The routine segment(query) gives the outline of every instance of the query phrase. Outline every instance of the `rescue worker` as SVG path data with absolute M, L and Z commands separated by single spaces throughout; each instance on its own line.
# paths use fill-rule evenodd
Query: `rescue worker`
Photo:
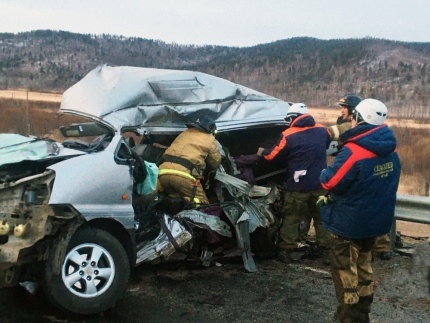
M 339 137 L 342 133 L 351 128 L 351 123 L 353 115 L 355 111 L 356 106 L 362 101 L 361 97 L 355 94 L 351 93 L 346 95 L 339 99 L 338 104 L 341 108 L 341 114 L 337 120 L 337 124 L 329 127 L 328 129 L 330 133 L 331 137 L 333 141 L 339 141 Z
M 342 144 L 339 140 L 340 134 L 351 128 L 351 122 L 353 114 L 355 108 L 362 99 L 361 97 L 355 94 L 351 93 L 345 95 L 337 101 L 337 105 L 341 107 L 341 115 L 337 119 L 335 125 L 328 127 L 329 132 L 332 140 L 337 142 L 336 148 L 338 149 Z M 311 223 L 311 219 L 307 211 L 305 209 L 303 218 L 300 224 L 300 232 L 303 237 L 306 237 L 309 231 Z
M 302 211 L 307 206 L 313 220 L 316 233 L 316 244 L 321 252 L 321 256 L 328 253 L 329 243 L 329 234 L 322 226 L 319 210 L 315 203 L 318 197 L 325 192 L 321 187 L 319 180 L 319 173 L 327 166 L 326 157 L 326 150 L 330 140 L 329 133 L 323 125 L 316 123 L 313 117 L 309 114 L 306 105 L 302 103 L 296 103 L 289 107 L 285 120 L 288 128 L 282 132 L 277 143 L 272 148 L 258 148 L 257 155 L 261 156 L 268 161 L 278 160 L 287 166 L 287 176 L 284 183 L 285 190 L 283 211 L 284 215 L 283 223 L 280 232 L 280 239 L 278 260 L 286 263 L 299 261 L 305 254 L 300 247 L 300 237 L 298 229 Z
M 341 134 L 350 129 L 353 116 L 355 112 L 356 106 L 362 101 L 361 97 L 353 93 L 345 95 L 338 100 L 338 104 L 341 108 L 341 114 L 337 121 L 337 124 L 332 126 L 328 127 L 330 133 L 333 141 L 338 141 L 338 147 L 341 147 L 342 142 L 339 138 Z M 391 249 L 391 244 L 390 239 L 388 234 L 382 236 L 377 238 L 375 244 L 374 249 L 374 253 L 382 260 L 390 260 L 392 255 Z
M 187 129 L 176 137 L 172 143 L 166 150 L 159 165 L 158 182 L 157 191 L 163 192 L 171 197 L 182 197 L 189 203 L 193 203 L 197 206 L 201 204 L 210 204 L 201 184 L 205 170 L 215 170 L 221 163 L 221 155 L 214 135 L 217 130 L 216 125 L 213 119 L 207 116 L 203 116 L 195 122 L 187 123 Z
M 396 140 L 392 131 L 385 123 L 387 112 L 386 106 L 380 101 L 373 99 L 365 99 L 357 105 L 356 112 L 352 121 L 352 128 L 341 135 L 340 139 L 345 143 L 339 152 L 332 164 L 322 171 L 320 178 L 322 185 L 329 193 L 319 199 L 318 203 L 321 207 L 321 215 L 324 227 L 331 232 L 331 272 L 338 304 L 336 315 L 339 322 L 369 322 L 369 316 L 373 295 L 372 249 L 377 237 L 388 233 L 394 220 L 394 212 L 401 168 L 400 160 L 396 151 Z

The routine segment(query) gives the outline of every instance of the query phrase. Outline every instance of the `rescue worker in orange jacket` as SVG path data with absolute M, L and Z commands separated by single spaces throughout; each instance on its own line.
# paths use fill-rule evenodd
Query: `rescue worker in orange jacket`
M 387 115 L 387 107 L 380 101 L 373 99 L 365 99 L 357 106 L 352 128 L 341 135 L 341 139 L 345 142 L 332 164 L 321 172 L 320 178 L 323 188 L 329 191 L 329 194 L 320 198 L 317 203 L 321 206 L 321 215 L 324 227 L 331 232 L 331 271 L 338 303 L 336 315 L 339 322 L 370 322 L 369 315 L 371 305 L 373 301 L 373 272 L 371 262 L 373 249 L 376 238 L 385 234 L 389 231 L 394 220 L 394 213 L 397 191 L 401 170 L 401 164 L 396 149 L 396 139 L 392 131 L 385 123 Z
M 332 140 L 338 142 L 338 148 L 340 148 L 343 144 L 339 137 L 346 131 L 350 129 L 352 125 L 351 122 L 356 110 L 357 105 L 362 101 L 361 97 L 353 93 L 344 95 L 342 98 L 340 98 L 337 104 L 341 107 L 341 114 L 337 120 L 337 124 L 329 127 L 328 128 Z M 392 248 L 389 236 L 388 234 L 384 234 L 376 239 L 375 244 L 373 251 L 379 258 L 383 260 L 387 260 L 391 259 L 392 254 L 391 250 Z
M 330 141 L 329 133 L 323 125 L 316 123 L 314 119 L 308 112 L 306 105 L 302 103 L 296 103 L 289 107 L 285 120 L 288 128 L 282 132 L 277 143 L 270 148 L 259 148 L 256 154 L 268 161 L 277 160 L 283 162 L 287 168 L 284 186 L 285 191 L 283 211 L 285 215 L 280 233 L 280 239 L 278 260 L 284 262 L 298 262 L 306 255 L 300 248 L 300 238 L 298 230 L 302 212 L 305 207 L 309 208 L 316 232 L 316 243 L 322 255 L 326 254 L 329 247 L 329 234 L 322 226 L 319 210 L 315 204 L 319 195 L 325 193 L 321 186 L 319 179 L 320 172 L 327 166 L 326 157 L 326 149 Z
M 189 203 L 193 203 L 197 205 L 206 204 L 210 204 L 200 181 L 206 169 L 210 170 L 214 170 L 221 164 L 221 155 L 214 135 L 217 131 L 215 123 L 213 119 L 207 116 L 203 116 L 195 122 L 187 123 L 188 129 L 178 135 L 163 155 L 159 169 L 157 188 L 158 192 L 163 192 L 171 197 L 182 197 Z

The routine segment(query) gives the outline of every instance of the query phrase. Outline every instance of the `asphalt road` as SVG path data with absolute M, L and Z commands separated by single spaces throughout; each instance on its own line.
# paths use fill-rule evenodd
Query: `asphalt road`
M 32 294 L 21 286 L 15 288 L 0 290 L 0 322 L 6 322 L 148 322 L 248 322 L 332 322 L 336 304 L 334 291 L 328 267 L 323 265 L 321 259 L 307 260 L 300 264 L 285 265 L 273 259 L 256 259 L 259 272 L 251 273 L 245 272 L 240 257 L 229 261 L 206 267 L 190 263 L 138 267 L 134 273 L 128 289 L 123 299 L 111 311 L 88 317 L 65 314 L 53 307 L 39 290 Z M 375 275 L 375 298 L 371 315 L 371 323 L 391 322 L 430 322 L 430 297 L 427 277 L 428 267 L 422 264 L 414 264 L 414 257 L 407 253 L 397 254 L 389 261 L 375 259 L 373 264 Z M 416 243 L 423 244 L 422 240 L 412 240 L 404 245 L 412 252 Z

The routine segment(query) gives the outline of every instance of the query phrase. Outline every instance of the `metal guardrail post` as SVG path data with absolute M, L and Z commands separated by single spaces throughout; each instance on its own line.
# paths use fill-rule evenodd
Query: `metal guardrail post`
M 425 224 L 430 224 L 430 197 L 419 196 L 411 195 L 397 194 L 396 204 L 395 209 L 395 220 L 389 233 L 390 240 L 391 246 L 391 250 L 395 250 L 396 234 L 396 220 Z

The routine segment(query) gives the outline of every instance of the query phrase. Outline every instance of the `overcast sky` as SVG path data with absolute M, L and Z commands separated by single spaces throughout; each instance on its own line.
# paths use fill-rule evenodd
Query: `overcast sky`
M 298 36 L 307 36 L 323 39 L 337 39 L 370 37 L 401 41 L 430 42 L 430 0 L 116 0 L 0 0 L 0 32 L 21 32 L 42 29 L 61 30 L 86 34 L 108 34 L 159 40 L 169 43 L 205 45 L 250 46 Z

